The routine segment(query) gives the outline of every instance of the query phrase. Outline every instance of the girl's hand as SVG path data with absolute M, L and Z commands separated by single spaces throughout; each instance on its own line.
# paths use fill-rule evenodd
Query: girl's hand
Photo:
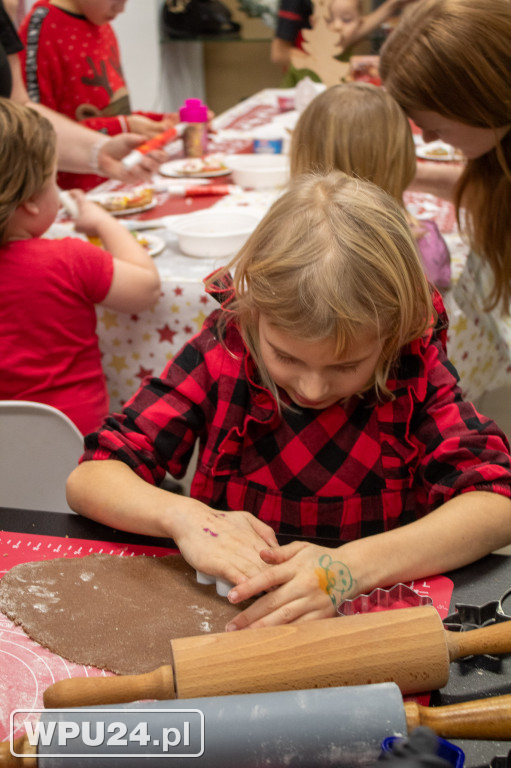
M 294 542 L 274 550 L 262 550 L 261 557 L 271 567 L 233 588 L 228 595 L 230 602 L 236 604 L 263 592 L 267 592 L 228 625 L 228 630 L 271 626 L 299 621 L 331 617 L 335 615 L 337 605 L 344 599 L 357 593 L 356 583 L 347 564 L 343 563 L 340 548 L 331 549 L 304 542 Z
M 225 579 L 237 585 L 268 567 L 258 554 L 264 549 L 279 547 L 274 530 L 248 512 L 242 511 L 219 512 L 204 505 L 200 505 L 183 515 L 174 528 L 173 537 L 186 561 L 199 571 Z
M 96 203 L 88 199 L 80 189 L 70 190 L 70 194 L 78 207 L 78 215 L 75 219 L 74 223 L 76 231 L 81 232 L 92 237 L 98 237 L 98 227 L 102 221 L 112 219 L 111 215 Z

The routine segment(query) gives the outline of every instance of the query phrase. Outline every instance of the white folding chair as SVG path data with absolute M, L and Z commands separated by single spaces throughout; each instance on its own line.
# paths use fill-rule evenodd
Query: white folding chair
M 71 513 L 66 501 L 65 486 L 67 477 L 76 466 L 83 451 L 83 436 L 76 426 L 65 414 L 53 407 L 35 402 L 18 400 L 0 401 L 0 506 L 14 508 Z

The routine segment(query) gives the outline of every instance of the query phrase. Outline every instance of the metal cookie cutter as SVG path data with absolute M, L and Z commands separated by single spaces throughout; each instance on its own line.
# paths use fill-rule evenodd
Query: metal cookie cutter
M 447 616 L 444 622 L 446 628 L 460 631 L 464 631 L 510 620 L 511 614 L 507 614 L 505 608 L 509 608 L 511 612 L 511 588 L 508 588 L 499 599 L 479 605 L 464 603 L 455 603 L 455 612 Z
M 508 588 L 498 600 L 489 601 L 480 605 L 464 603 L 456 603 L 454 612 L 446 617 L 444 621 L 445 630 L 463 632 L 511 620 L 511 615 L 506 614 L 505 607 L 511 608 L 511 588 Z M 501 657 L 483 653 L 480 664 L 494 672 L 500 669 L 502 662 Z M 505 764 L 511 768 L 511 762 Z M 469 657 L 465 657 L 464 664 Z
M 362 613 L 366 613 L 399 608 L 404 608 L 428 605 L 433 605 L 432 597 L 421 595 L 410 587 L 402 583 L 398 583 L 389 589 L 376 588 L 368 594 L 362 594 L 352 599 L 348 599 L 341 602 L 337 608 L 337 613 L 341 616 L 347 616 Z

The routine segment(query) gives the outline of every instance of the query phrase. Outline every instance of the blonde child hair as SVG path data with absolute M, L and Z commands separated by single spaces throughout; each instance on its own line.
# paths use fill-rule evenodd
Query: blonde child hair
M 429 110 L 455 121 L 471 126 L 496 129 L 511 125 L 511 3 L 507 0 L 422 0 L 405 15 L 384 46 L 381 53 L 380 71 L 385 87 L 405 110 Z M 508 312 L 511 298 L 511 130 L 489 152 L 468 161 L 455 190 L 455 203 L 459 220 L 461 207 L 466 209 L 466 226 L 473 248 L 491 267 L 494 277 L 494 285 L 487 302 L 487 309 L 493 309 L 500 301 Z
M 34 110 L 16 103 L 9 99 L 0 98 L 0 171 L 2 180 L 0 186 L 0 245 L 5 242 L 7 224 L 17 207 L 41 192 L 53 174 L 56 162 L 56 133 L 51 123 Z
M 386 383 L 392 364 L 403 346 L 422 335 L 430 325 L 434 314 L 430 290 L 403 210 L 392 197 L 371 183 L 351 178 L 339 171 L 326 174 L 307 174 L 294 179 L 287 190 L 274 204 L 235 258 L 220 272 L 215 273 L 206 283 L 211 290 L 229 273 L 233 273 L 234 299 L 226 304 L 220 323 L 224 328 L 230 319 L 236 318 L 246 343 L 258 366 L 263 383 L 277 396 L 276 388 L 265 368 L 259 353 L 258 320 L 261 314 L 273 325 L 291 336 L 310 341 L 334 338 L 339 359 L 362 331 L 373 330 L 382 341 L 382 350 L 373 378 L 364 389 L 374 386 L 378 394 L 388 394 Z
M 404 191 L 413 179 L 416 171 L 415 149 L 411 130 L 405 114 L 393 98 L 381 88 L 368 83 L 354 82 L 332 86 L 313 99 L 300 116 L 292 135 L 290 154 L 290 167 L 292 176 L 312 171 L 342 170 L 349 175 L 369 180 L 386 191 L 402 204 Z M 321 138 L 318 140 L 318 125 L 321 125 Z

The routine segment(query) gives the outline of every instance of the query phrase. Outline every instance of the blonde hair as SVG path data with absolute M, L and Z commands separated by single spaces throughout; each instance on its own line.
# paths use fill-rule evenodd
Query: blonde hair
M 258 366 L 263 383 L 276 394 L 276 388 L 266 371 L 259 352 L 258 321 L 262 314 L 271 324 L 290 335 L 311 341 L 334 338 L 338 357 L 357 340 L 361 332 L 374 331 L 382 342 L 382 350 L 373 379 L 365 389 L 374 385 L 378 393 L 388 394 L 386 383 L 390 368 L 403 346 L 422 335 L 431 323 L 433 312 L 430 292 L 416 248 L 402 209 L 391 197 L 373 184 L 351 178 L 339 171 L 326 174 L 309 174 L 295 178 L 287 190 L 274 204 L 236 257 L 220 272 L 220 277 L 232 271 L 234 284 L 234 299 L 228 305 L 220 320 L 221 332 L 230 319 L 236 320 L 247 345 Z M 209 279 L 210 290 L 219 277 L 218 272 Z
M 367 83 L 354 82 L 332 86 L 314 98 L 300 116 L 292 136 L 290 154 L 291 176 L 312 171 L 340 170 L 348 174 L 371 181 L 386 191 L 402 204 L 403 193 L 415 176 L 416 164 L 414 143 L 409 123 L 403 111 L 392 97 L 381 88 Z
M 380 72 L 385 86 L 405 111 L 418 110 L 434 111 L 451 120 L 472 126 L 496 130 L 511 125 L 511 3 L 507 0 L 422 0 L 407 11 L 381 51 Z M 508 313 L 511 300 L 511 241 L 509 225 L 511 218 L 511 130 L 492 149 L 481 157 L 468 160 L 455 190 L 455 202 L 459 222 L 461 207 L 466 209 L 466 227 L 472 246 L 488 263 L 494 275 L 494 286 L 487 302 L 487 309 L 491 309 L 501 302 Z
M 0 244 L 5 241 L 7 224 L 17 207 L 41 192 L 53 173 L 56 160 L 56 137 L 54 129 L 50 122 L 32 109 L 15 103 L 8 99 L 0 98 Z

